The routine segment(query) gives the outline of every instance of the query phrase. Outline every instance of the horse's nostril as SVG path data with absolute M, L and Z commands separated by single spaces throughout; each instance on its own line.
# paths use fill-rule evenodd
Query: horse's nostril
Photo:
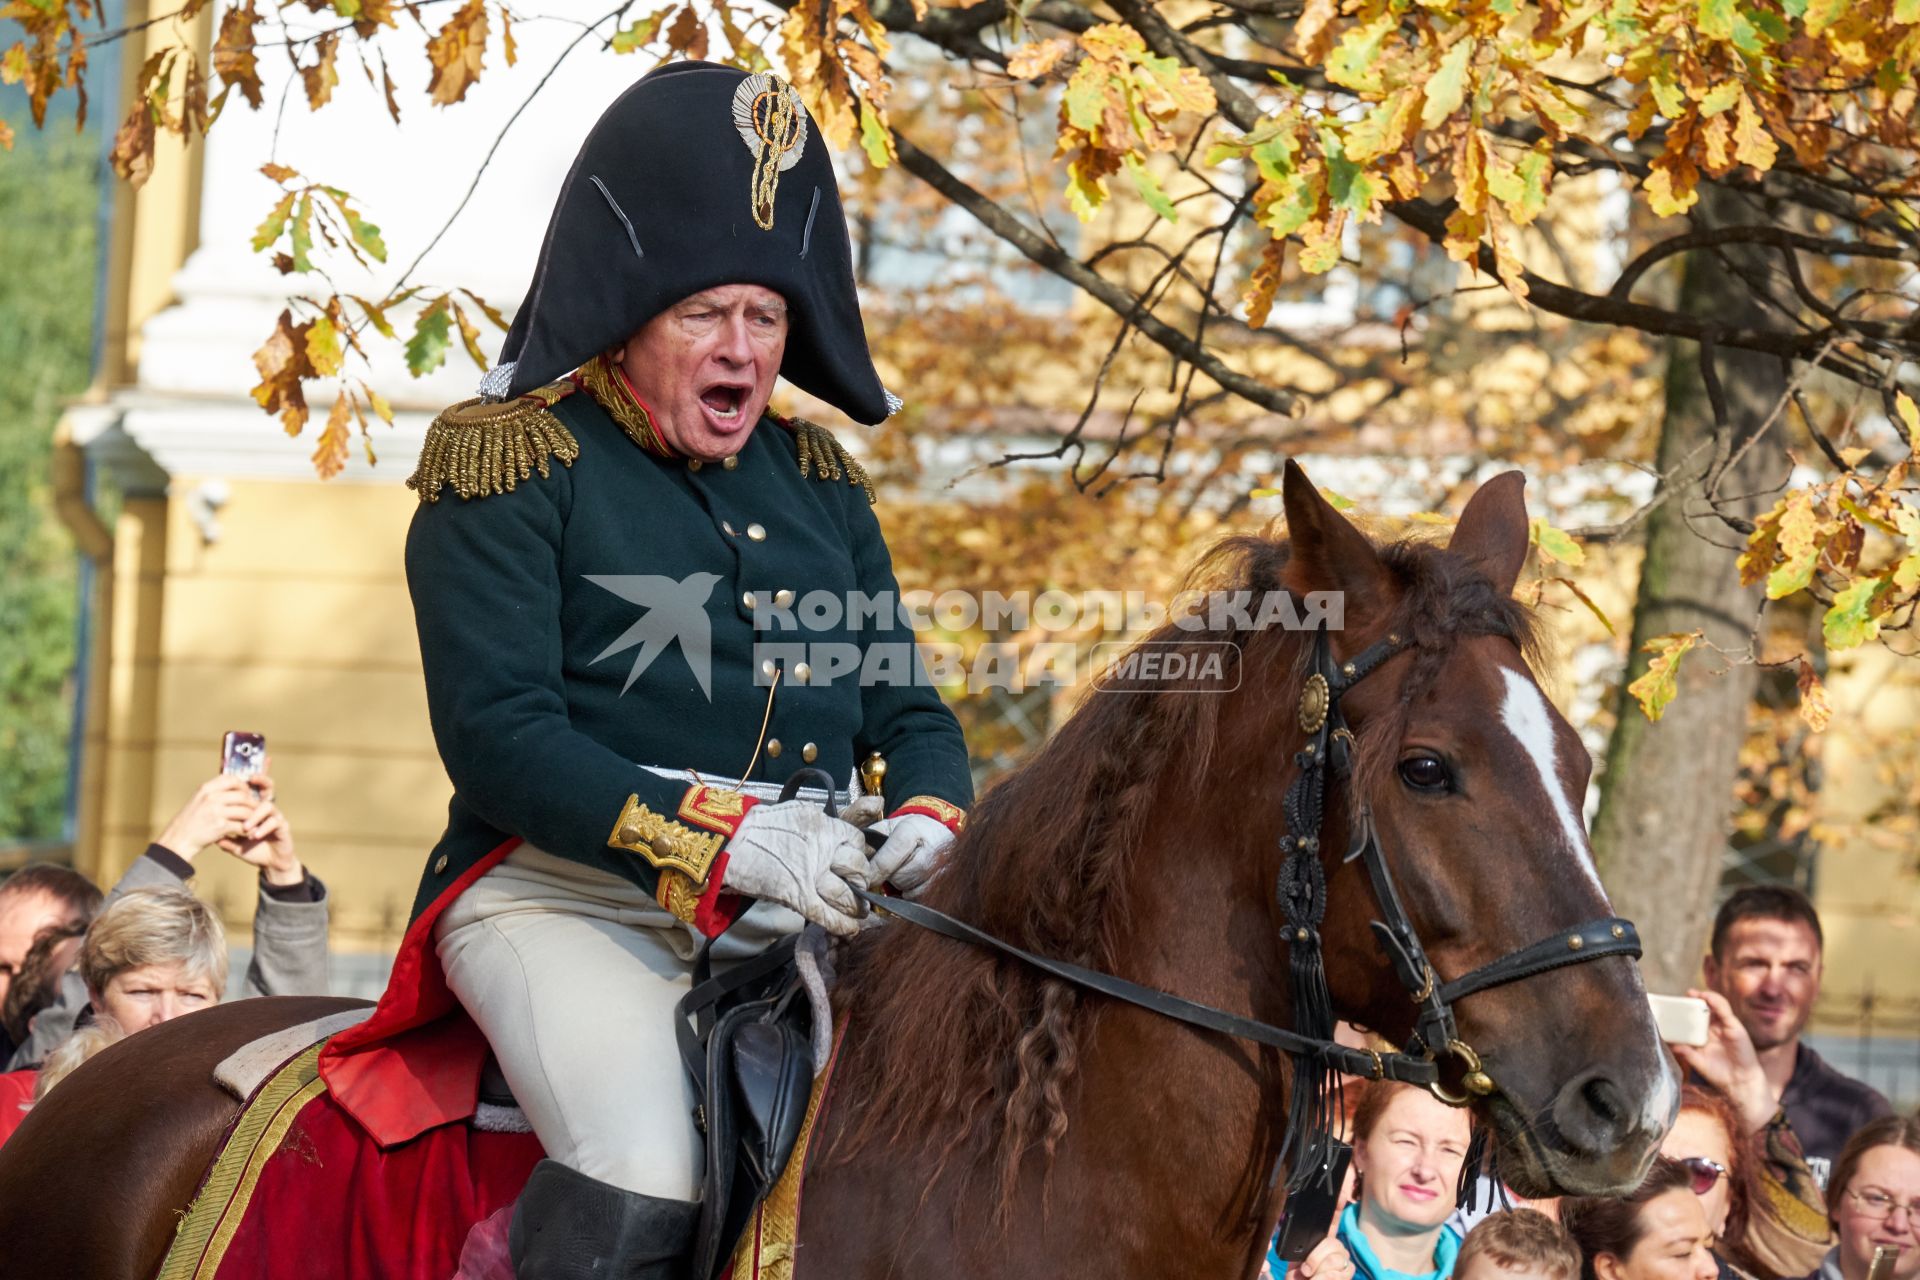
M 1624 1096 L 1611 1080 L 1601 1077 L 1596 1077 L 1587 1081 L 1582 1087 L 1582 1095 L 1590 1109 L 1609 1128 L 1618 1131 L 1625 1127 L 1629 1118 Z
M 1555 1120 L 1562 1134 L 1576 1146 L 1588 1150 L 1605 1150 L 1615 1147 L 1627 1138 L 1636 1125 L 1635 1112 L 1625 1091 L 1608 1076 L 1595 1072 L 1564 1087 L 1553 1110 Z

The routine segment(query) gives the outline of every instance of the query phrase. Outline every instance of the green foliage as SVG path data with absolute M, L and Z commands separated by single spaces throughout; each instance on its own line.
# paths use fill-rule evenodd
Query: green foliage
M 0 841 L 59 837 L 64 819 L 75 656 L 77 593 L 76 555 L 52 511 L 49 466 L 52 433 L 64 401 L 85 389 L 90 372 L 96 263 L 99 145 L 98 137 L 59 129 L 20 137 L 13 152 L 0 157 L 0 341 L 0 544 L 7 549 L 8 571 L 0 581 L 0 815 Z

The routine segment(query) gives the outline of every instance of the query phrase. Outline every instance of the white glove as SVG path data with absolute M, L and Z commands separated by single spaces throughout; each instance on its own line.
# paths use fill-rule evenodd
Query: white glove
M 874 883 L 890 884 L 904 896 L 912 897 L 935 876 L 943 864 L 945 852 L 955 837 L 947 826 L 924 814 L 909 813 L 873 825 L 871 829 L 882 832 L 886 837 L 885 843 L 872 855 L 871 874 Z
M 860 831 L 837 818 L 828 817 L 817 805 L 798 800 L 784 803 L 753 805 L 725 847 L 728 854 L 723 886 L 743 896 L 780 903 L 834 934 L 851 937 L 859 931 L 862 907 L 852 890 L 870 884 L 866 843 Z
M 864 829 L 873 826 L 885 817 L 884 801 L 877 795 L 863 795 L 854 799 L 839 812 L 839 819 L 857 828 Z

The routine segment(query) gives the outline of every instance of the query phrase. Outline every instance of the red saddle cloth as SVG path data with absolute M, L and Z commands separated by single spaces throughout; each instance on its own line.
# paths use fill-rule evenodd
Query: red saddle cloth
M 543 1151 L 534 1134 L 481 1131 L 465 1123 L 439 1126 L 406 1143 L 382 1147 L 339 1105 L 316 1075 L 317 1045 L 274 1073 L 244 1109 L 181 1223 L 159 1280 L 274 1280 L 322 1276 L 348 1280 L 511 1280 L 503 1249 L 506 1215 Z M 464 1272 L 461 1264 L 471 1236 L 476 1243 Z
M 323 1047 L 316 1044 L 273 1073 L 242 1109 L 178 1228 L 155 1280 L 280 1280 L 324 1275 L 332 1280 L 514 1280 L 504 1238 L 513 1203 L 544 1152 L 534 1134 L 484 1131 L 467 1124 L 439 1125 L 407 1143 L 381 1145 L 333 1096 L 317 1070 Z M 834 1057 L 815 1085 L 794 1154 L 779 1181 L 754 1212 L 721 1280 L 793 1280 L 803 1186 L 816 1125 L 828 1094 L 839 1045 L 837 1036 Z

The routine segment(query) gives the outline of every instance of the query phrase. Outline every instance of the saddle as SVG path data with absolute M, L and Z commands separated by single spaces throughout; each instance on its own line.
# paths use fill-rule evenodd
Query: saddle
M 712 976 L 708 944 L 696 960 L 693 988 L 680 1001 L 676 1026 L 680 1051 L 696 1094 L 695 1122 L 705 1141 L 706 1172 L 691 1275 L 697 1280 L 711 1280 L 725 1267 L 754 1212 L 778 1180 L 793 1153 L 806 1117 L 813 1083 L 811 1010 L 794 963 L 795 938 L 788 939 L 717 977 Z

